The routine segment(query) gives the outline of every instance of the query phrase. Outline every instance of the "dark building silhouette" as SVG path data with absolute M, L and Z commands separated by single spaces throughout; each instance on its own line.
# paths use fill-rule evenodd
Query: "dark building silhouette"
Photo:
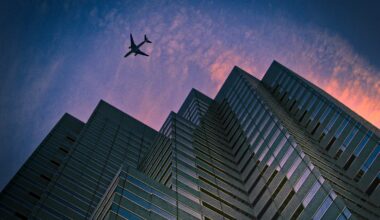
M 178 112 L 171 112 L 159 133 L 101 100 L 88 122 L 83 123 L 66 113 L 0 194 L 0 215 L 6 219 L 212 219 L 380 219 L 379 159 L 380 145 L 380 133 L 378 129 L 316 86 L 274 61 L 261 81 L 235 66 L 214 100 L 193 89 Z

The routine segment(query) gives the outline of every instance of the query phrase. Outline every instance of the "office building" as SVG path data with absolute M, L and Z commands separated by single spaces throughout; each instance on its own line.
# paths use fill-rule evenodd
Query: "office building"
M 7 218 L 58 219 L 257 219 L 380 219 L 380 205 L 379 172 L 380 130 L 368 122 L 326 93 L 284 66 L 274 61 L 261 81 L 236 66 L 214 99 L 210 98 L 193 88 L 177 113 L 171 112 L 159 132 L 152 129 L 106 103 L 101 101 L 88 121 L 84 123 L 66 114 L 49 134 L 0 195 L 0 213 Z

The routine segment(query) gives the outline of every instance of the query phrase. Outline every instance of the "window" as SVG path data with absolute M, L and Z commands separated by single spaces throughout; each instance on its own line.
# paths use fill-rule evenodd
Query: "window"
M 302 86 L 299 92 L 298 91 L 295 99 L 298 100 L 300 99 L 301 95 L 305 94 L 304 93 L 305 88 Z
M 74 138 L 70 136 L 66 136 L 67 139 L 72 142 L 75 142 L 75 138 Z
M 259 163 L 260 163 L 258 160 L 253 167 L 253 169 L 252 167 L 249 173 L 244 180 L 244 182 L 247 182 L 248 179 L 253 173 L 256 169 Z
M 266 184 L 261 190 L 257 196 L 256 197 L 252 204 L 252 207 L 256 207 L 255 206 L 261 198 L 264 193 L 266 190 Z
M 327 134 L 331 129 L 337 120 L 339 115 L 338 111 L 337 113 L 336 111 L 334 115 L 327 125 L 324 130 L 323 133 Z
M 281 70 L 280 76 L 281 75 L 278 81 L 278 84 L 283 84 L 283 82 L 287 79 L 288 75 L 284 74 Z
M 307 100 L 309 100 L 309 96 L 312 94 L 310 92 L 306 92 L 306 94 L 305 94 L 300 102 L 299 106 L 297 107 L 300 109 L 303 107 Z
M 310 120 L 314 120 L 317 114 L 318 114 L 322 107 L 323 103 L 321 100 L 318 104 L 318 105 L 311 115 L 310 118 Z
M 301 158 L 297 156 L 297 158 L 294 162 L 293 164 L 287 173 L 288 180 L 289 179 L 290 179 L 294 172 L 301 162 Z
M 276 126 L 276 129 L 275 127 L 276 131 L 273 135 L 269 141 L 268 146 L 272 147 L 274 142 L 278 139 L 279 136 L 281 131 Z
M 359 129 L 359 127 L 357 125 L 359 124 L 357 123 L 346 138 L 345 139 L 341 147 L 340 147 L 342 150 L 343 152 L 351 142 L 354 137 L 357 133 Z
M 264 215 L 266 211 L 269 207 L 273 201 L 272 198 L 270 198 L 263 207 L 259 214 L 258 213 L 257 219 L 261 219 L 263 215 Z
M 292 85 L 291 88 L 288 89 L 290 90 L 288 99 L 291 100 L 293 99 L 294 94 L 298 89 L 300 85 L 294 80 L 293 82 L 295 83 L 292 83 L 297 85 Z
M 280 95 L 284 89 L 290 80 L 291 80 L 289 76 L 287 76 L 285 80 L 281 83 L 282 85 L 281 87 L 280 85 L 279 91 Z
M 380 151 L 380 142 L 374 149 L 365 162 L 361 168 L 364 172 L 368 172 L 367 171 L 372 165 L 375 160 L 379 155 Z
M 320 123 L 319 121 L 311 133 L 311 135 L 314 135 L 316 131 L 320 125 Z
M 231 216 L 216 208 L 203 201 L 202 202 L 203 206 L 205 206 L 205 207 L 210 209 L 223 216 L 227 219 L 235 220 L 233 219 L 236 219 Z
M 323 123 L 327 116 L 331 111 L 332 110 L 330 106 L 329 105 L 322 115 L 320 119 L 319 118 L 320 123 Z
M 282 138 L 279 144 L 277 145 L 275 150 L 274 151 L 273 155 L 274 155 L 276 158 L 281 149 L 283 149 L 285 147 L 286 141 L 287 139 L 283 136 L 281 135 L 280 139 L 281 138 Z
M 268 167 L 269 166 L 273 163 L 274 159 L 273 155 L 272 157 L 271 155 L 270 158 L 267 163 Z
M 110 209 L 122 216 L 128 219 L 137 220 L 144 219 L 142 218 L 122 207 L 118 206 L 114 204 L 110 207 L 112 208 Z
M 293 147 L 289 146 L 288 150 L 285 155 L 280 162 L 280 167 L 284 167 L 283 166 L 288 159 L 291 154 L 293 151 Z
M 128 190 L 117 187 L 116 190 L 116 192 L 118 192 L 125 196 L 128 199 L 139 205 L 148 210 L 150 210 L 150 206 L 151 204 L 145 200 L 138 196 L 133 193 L 129 192 Z
M 301 177 L 299 178 L 294 187 L 295 192 L 299 192 L 298 191 L 301 187 L 311 172 L 311 170 L 307 168 L 305 168 L 305 170 Z
M 292 190 L 288 195 L 284 201 L 281 205 L 279 209 L 278 210 L 278 211 L 273 219 L 277 219 L 275 217 L 279 216 L 280 214 L 285 208 L 292 198 L 294 196 L 295 192 Z
M 356 158 L 356 156 L 352 155 L 351 156 L 344 166 L 343 169 L 346 170 L 348 169 Z
M 373 133 L 370 131 L 368 131 L 364 138 L 361 141 L 357 147 L 355 148 L 354 153 L 354 154 L 357 158 L 365 146 L 367 144 Z
M 307 106 L 307 111 L 310 111 L 311 107 L 313 106 L 317 99 L 317 98 L 314 94 L 313 97 L 311 101 Z
M 285 87 L 286 91 L 288 91 L 292 88 L 295 86 L 293 85 L 297 83 L 296 82 L 294 79 L 291 79 L 287 86 Z M 290 93 L 294 92 L 293 91 L 293 90 L 289 92 Z
M 66 149 L 62 147 L 59 147 L 59 149 L 65 153 L 69 153 L 70 152 Z
M 263 136 L 264 139 L 266 139 L 270 133 L 270 132 L 274 131 L 272 130 L 275 125 L 275 123 L 271 120 L 267 123 L 270 124 L 266 127 L 265 131 L 266 130 Z
M 141 198 L 133 193 L 129 192 L 129 191 L 124 189 L 124 190 L 119 187 L 116 189 L 118 192 L 122 191 L 121 194 L 133 202 L 137 204 L 150 211 L 152 211 L 163 217 L 167 219 L 174 219 L 176 218 L 160 208 Z
M 248 194 L 250 194 L 257 184 L 266 170 L 267 170 L 268 166 L 266 165 L 265 164 L 264 168 L 256 179 L 255 181 L 249 189 Z
M 313 220 L 318 220 L 322 219 L 322 218 L 328 209 L 331 205 L 333 201 L 336 197 L 335 193 L 331 192 L 325 199 L 319 208 L 316 212 L 313 217 Z
M 352 214 L 351 213 L 346 206 L 338 217 L 337 220 L 346 220 L 350 218 Z
M 303 204 L 300 204 L 297 209 L 294 213 L 290 219 L 292 220 L 296 220 L 302 212 L 304 208 L 302 205 Z
M 369 187 L 366 191 L 367 196 L 368 195 L 371 195 L 373 192 L 377 187 L 379 185 L 380 179 L 379 177 L 380 173 L 379 173 L 375 179 L 373 181 Z
M 336 139 L 337 138 L 341 135 L 345 128 L 348 124 L 351 119 L 348 118 L 344 118 L 344 119 L 337 130 L 335 134 Z
M 332 146 L 334 143 L 336 139 L 335 135 L 330 141 L 326 148 L 325 147 L 326 151 L 329 151 Z
M 296 103 L 296 100 L 294 100 L 291 105 L 289 109 L 290 113 L 292 109 Z
M 282 102 L 284 98 L 287 94 L 287 92 L 284 92 L 283 96 L 281 97 L 280 102 Z
M 128 174 L 127 179 L 128 181 L 139 187 L 145 191 L 149 193 L 151 193 L 155 195 L 173 205 L 176 205 L 176 200 L 175 200 L 167 195 L 156 190 L 146 185 L 142 182 L 129 175 Z
M 254 154 L 257 154 L 258 151 L 263 145 L 264 140 L 260 137 L 260 139 L 258 143 L 253 147 L 255 147 L 253 151 L 254 151 Z
M 285 184 L 287 180 L 285 176 L 280 183 L 279 185 L 274 192 L 271 197 L 272 197 L 273 201 L 277 195 L 281 190 L 282 188 Z
M 302 205 L 303 203 L 304 207 L 308 207 L 307 206 L 309 203 L 314 197 L 316 193 L 317 193 L 321 186 L 321 184 L 317 179 L 314 184 L 302 202 Z

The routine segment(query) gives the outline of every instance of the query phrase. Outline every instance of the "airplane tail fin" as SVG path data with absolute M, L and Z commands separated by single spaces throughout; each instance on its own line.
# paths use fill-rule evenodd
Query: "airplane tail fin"
M 144 35 L 144 41 L 148 43 L 153 43 L 146 37 L 148 36 Z

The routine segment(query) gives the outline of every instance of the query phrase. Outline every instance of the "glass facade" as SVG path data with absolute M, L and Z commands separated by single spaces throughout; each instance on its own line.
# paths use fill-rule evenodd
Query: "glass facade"
M 102 101 L 86 124 L 69 117 L 72 124 L 58 123 L 56 127 L 63 127 L 65 132 L 52 131 L 49 137 L 53 137 L 49 151 L 42 150 L 49 141 L 44 141 L 35 153 L 38 157 L 30 159 L 2 193 L 0 199 L 0 212 L 9 218 L 60 219 L 258 219 L 380 219 L 379 200 L 379 159 L 380 139 L 379 130 L 320 89 L 277 62 L 273 62 L 261 82 L 236 66 L 214 99 L 210 98 L 193 88 L 177 113 L 171 112 L 158 133 Z M 61 152 L 62 158 L 56 157 L 57 152 Z M 64 137 L 66 131 L 74 134 Z M 52 167 L 44 166 L 47 160 Z M 37 176 L 38 181 L 29 181 Z M 18 176 L 28 177 L 21 180 Z

